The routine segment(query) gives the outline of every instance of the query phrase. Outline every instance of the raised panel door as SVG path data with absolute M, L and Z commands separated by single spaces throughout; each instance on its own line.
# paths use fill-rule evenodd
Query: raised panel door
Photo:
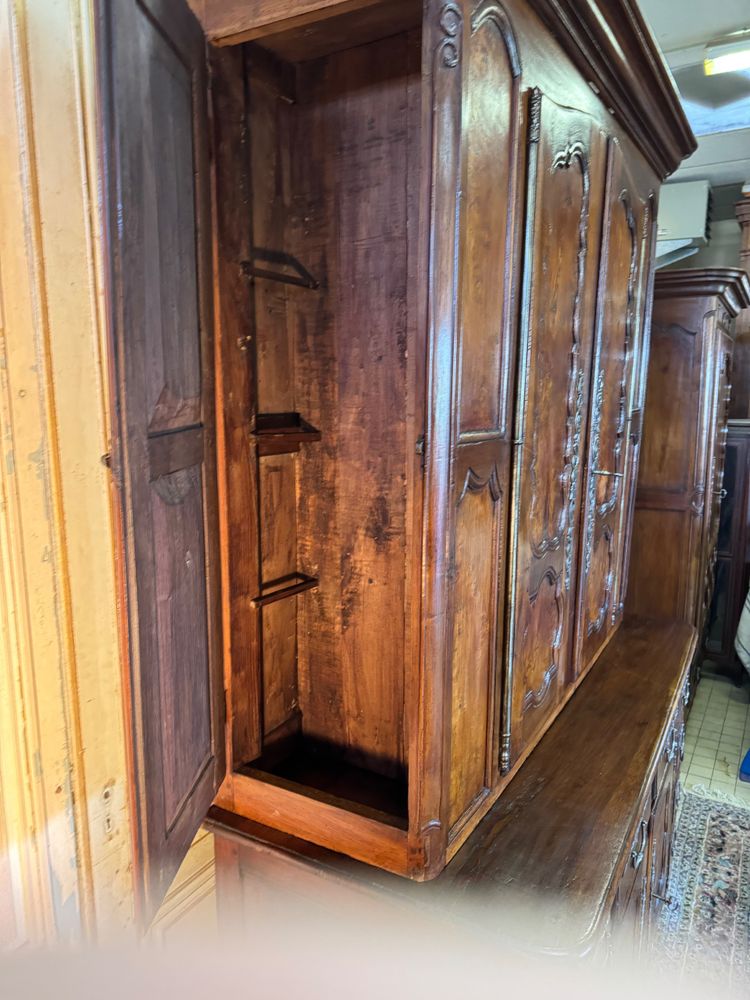
M 113 380 L 117 415 L 113 466 L 125 538 L 121 562 L 131 638 L 132 731 L 143 917 L 154 913 L 207 811 L 225 772 L 215 464 L 214 364 L 210 276 L 210 223 L 204 38 L 186 4 L 161 0 L 115 0 L 102 6 L 103 45 L 102 83 L 108 102 L 108 187 L 113 263 L 111 278 Z
M 518 138 L 521 126 L 520 67 L 513 27 L 502 6 L 492 0 L 479 3 L 463 23 L 462 175 L 461 180 L 462 219 L 459 264 L 453 472 L 453 531 L 451 561 L 453 610 L 450 685 L 449 831 L 456 837 L 496 780 L 498 758 L 499 676 L 504 634 L 504 600 L 511 422 L 510 379 L 515 357 L 515 316 L 516 282 L 511 262 L 518 240 L 518 179 L 520 162 Z
M 582 450 L 587 431 L 587 407 L 606 141 L 593 120 L 584 113 L 560 106 L 536 89 L 530 93 L 527 119 L 528 177 L 520 349 L 512 512 L 510 605 L 512 618 L 507 647 L 508 673 L 501 757 L 502 770 L 508 770 L 543 730 L 561 701 L 571 666 L 583 461 Z
M 640 183 L 632 174 L 618 141 L 611 139 L 609 146 L 595 341 L 591 381 L 590 421 L 585 483 L 575 668 L 579 675 L 592 663 L 622 618 L 634 490 L 640 440 L 638 422 L 643 403 L 639 395 L 639 363 L 645 350 L 644 325 L 653 232 L 653 196 L 646 183 Z

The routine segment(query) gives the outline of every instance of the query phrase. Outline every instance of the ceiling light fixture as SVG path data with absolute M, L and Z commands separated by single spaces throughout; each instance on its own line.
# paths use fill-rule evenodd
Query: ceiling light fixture
M 735 72 L 750 68 L 750 30 L 744 29 L 710 42 L 707 46 L 704 61 L 704 72 L 708 76 L 729 72 Z

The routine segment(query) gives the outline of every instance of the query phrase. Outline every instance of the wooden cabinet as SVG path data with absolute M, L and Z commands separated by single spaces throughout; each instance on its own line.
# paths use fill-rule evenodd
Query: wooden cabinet
M 703 654 L 721 672 L 727 673 L 738 680 L 744 677 L 745 671 L 735 652 L 734 641 L 750 581 L 750 420 L 730 420 L 728 424 L 714 575 L 715 582 L 706 625 Z
M 750 281 L 743 270 L 725 268 L 665 271 L 656 275 L 646 411 L 634 525 L 628 606 L 634 613 L 684 619 L 703 632 L 713 589 L 731 379 L 733 320 L 750 302 Z
M 201 24 L 181 0 L 114 0 L 99 5 L 105 160 L 108 182 L 113 391 L 117 415 L 112 467 L 124 537 L 119 562 L 127 604 L 133 758 L 147 907 L 159 898 L 211 796 L 226 811 L 420 881 L 439 874 L 504 790 L 621 626 L 638 455 L 656 203 L 660 182 L 695 145 L 666 70 L 633 5 L 483 0 L 228 4 L 213 0 L 192 4 Z

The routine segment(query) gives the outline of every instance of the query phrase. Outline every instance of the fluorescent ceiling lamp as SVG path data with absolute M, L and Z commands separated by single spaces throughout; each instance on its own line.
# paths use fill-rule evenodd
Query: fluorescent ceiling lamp
M 710 42 L 706 48 L 706 55 L 704 59 L 704 71 L 707 76 L 730 72 L 737 72 L 750 68 L 750 30 L 742 30 L 729 35 L 722 39 Z

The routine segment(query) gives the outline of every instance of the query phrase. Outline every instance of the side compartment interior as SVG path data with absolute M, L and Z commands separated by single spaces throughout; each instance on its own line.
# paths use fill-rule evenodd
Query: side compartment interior
M 245 680 L 261 701 L 239 724 L 261 728 L 250 741 L 261 752 L 233 762 L 235 771 L 334 801 L 404 828 L 407 816 L 407 730 L 405 704 L 407 666 L 415 656 L 409 583 L 418 553 L 421 479 L 417 440 L 422 429 L 422 373 L 416 370 L 424 332 L 417 292 L 421 93 L 421 32 L 416 26 L 398 34 L 329 52 L 297 64 L 251 42 L 242 47 L 247 140 L 237 154 L 237 209 L 250 229 L 250 259 L 238 262 L 251 289 L 250 366 L 253 371 L 249 489 L 257 499 L 257 587 L 249 614 L 257 615 L 258 655 L 249 666 L 258 676 Z

